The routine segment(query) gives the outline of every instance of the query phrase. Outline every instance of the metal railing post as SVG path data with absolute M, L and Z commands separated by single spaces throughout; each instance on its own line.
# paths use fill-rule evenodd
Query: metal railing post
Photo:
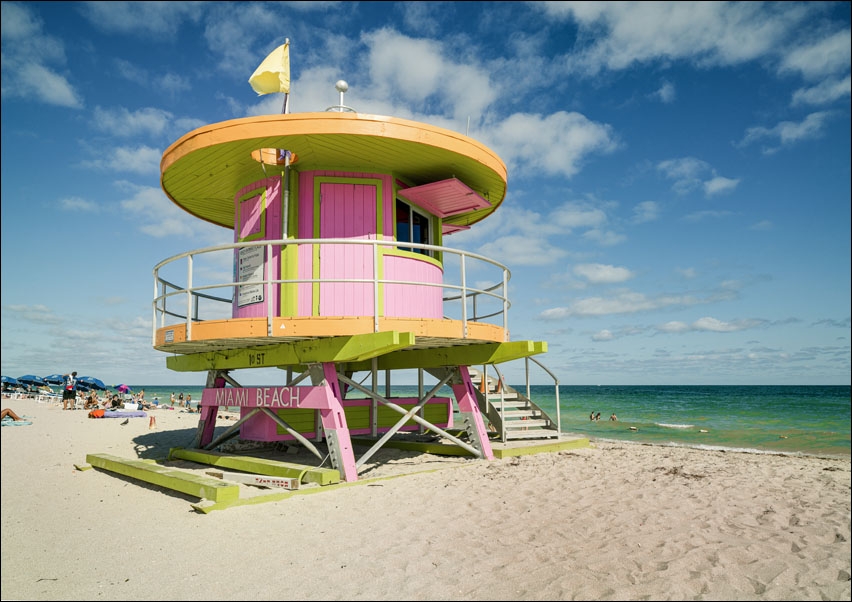
M 187 283 L 186 292 L 187 296 L 186 303 L 187 301 L 186 316 L 186 341 L 192 341 L 191 325 L 192 323 L 192 288 L 193 266 L 193 257 L 191 254 L 187 256 L 187 268 L 188 272 L 187 277 Z

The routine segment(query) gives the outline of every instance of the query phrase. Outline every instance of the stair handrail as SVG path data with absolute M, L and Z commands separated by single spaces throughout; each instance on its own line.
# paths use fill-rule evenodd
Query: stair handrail
M 559 381 L 557 376 L 541 362 L 535 358 L 528 355 L 525 359 L 525 377 L 526 395 L 528 399 L 531 399 L 530 384 L 530 361 L 532 361 L 545 371 L 554 381 L 555 393 L 555 402 L 556 414 L 557 432 L 561 434 L 561 419 L 560 410 L 559 387 Z
M 500 405 L 501 427 L 501 441 L 505 444 L 507 440 L 506 435 L 506 424 L 505 401 L 505 381 L 503 375 L 495 363 L 493 366 L 497 376 L 498 388 L 501 396 Z

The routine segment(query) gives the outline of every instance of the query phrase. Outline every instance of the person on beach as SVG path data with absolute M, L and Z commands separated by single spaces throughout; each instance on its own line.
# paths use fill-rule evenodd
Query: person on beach
M 76 377 L 78 372 L 74 371 L 72 373 L 63 375 L 64 380 L 63 393 L 63 410 L 74 410 L 77 396 L 77 381 Z M 70 409 L 68 406 L 70 400 Z
M 601 417 L 601 413 L 600 412 L 596 412 L 598 413 L 595 416 L 595 421 L 599 421 Z
M 178 403 L 180 407 L 184 407 L 184 396 L 183 392 L 181 392 L 178 397 Z
M 170 398 L 170 405 L 173 406 L 174 406 L 176 401 L 175 394 L 176 393 L 172 392 Z
M 187 409 L 191 410 L 191 394 L 188 394 L 186 398 L 186 405 Z
M 22 421 L 22 418 L 9 408 L 4 408 L 0 414 L 0 419 L 6 419 L 4 418 L 9 417 L 16 421 Z
M 595 415 L 593 410 L 590 414 L 590 421 L 594 421 L 595 419 Z
M 617 417 L 615 413 L 613 413 L 610 417 L 610 421 L 618 421 Z
M 97 409 L 99 406 L 99 401 L 97 393 L 95 391 L 91 391 L 89 395 L 86 399 L 84 406 L 84 409 Z

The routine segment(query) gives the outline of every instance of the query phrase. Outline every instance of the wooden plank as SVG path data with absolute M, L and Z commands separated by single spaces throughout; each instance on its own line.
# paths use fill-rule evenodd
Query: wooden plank
M 383 447 L 428 453 L 447 456 L 474 456 L 469 451 L 459 446 L 452 444 L 436 442 L 426 442 L 404 441 L 390 439 L 384 443 Z M 371 446 L 377 441 L 370 438 L 365 438 L 351 437 L 352 445 Z
M 215 452 L 196 449 L 172 448 L 169 454 L 169 458 L 178 458 L 222 468 L 229 468 L 248 473 L 279 477 L 297 478 L 301 483 L 315 483 L 321 485 L 329 485 L 340 481 L 340 474 L 338 470 L 334 469 L 313 467 L 299 464 L 283 462 L 269 459 L 246 456 L 227 455 Z
M 234 500 L 239 498 L 239 486 L 231 484 L 205 476 L 193 474 L 152 463 L 138 460 L 127 459 L 107 454 L 87 454 L 86 461 L 94 467 L 102 469 L 201 498 L 218 502 Z
M 286 477 L 276 477 L 264 475 L 250 474 L 220 471 L 208 471 L 206 474 L 220 479 L 257 486 L 277 488 L 292 490 L 298 489 L 300 482 L 298 478 Z

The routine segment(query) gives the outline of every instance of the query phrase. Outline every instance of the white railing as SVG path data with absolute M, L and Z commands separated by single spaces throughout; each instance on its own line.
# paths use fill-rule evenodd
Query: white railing
M 263 286 L 266 307 L 267 333 L 272 334 L 272 319 L 277 316 L 272 293 L 275 286 L 322 283 L 360 283 L 372 285 L 373 297 L 372 313 L 374 332 L 378 332 L 381 302 L 379 285 L 411 285 L 442 288 L 443 318 L 461 320 L 465 338 L 469 322 L 497 322 L 508 335 L 508 311 L 511 305 L 507 294 L 510 272 L 505 266 L 484 256 L 441 246 L 385 240 L 327 238 L 323 239 L 285 239 L 224 244 L 190 251 L 170 257 L 156 265 L 153 270 L 154 283 L 152 343 L 156 345 L 156 330 L 176 324 L 186 324 L 186 341 L 192 341 L 192 323 L 206 320 L 231 318 L 235 292 L 241 286 Z M 282 258 L 287 247 L 334 245 L 367 245 L 372 247 L 373 278 L 311 278 L 277 279 L 269 276 L 269 259 L 279 250 Z M 440 283 L 378 278 L 382 252 L 389 249 L 408 251 L 420 248 L 439 260 L 444 277 Z M 234 281 L 234 251 L 251 247 L 266 247 L 262 278 Z M 230 279 L 224 275 L 225 268 L 229 273 Z

